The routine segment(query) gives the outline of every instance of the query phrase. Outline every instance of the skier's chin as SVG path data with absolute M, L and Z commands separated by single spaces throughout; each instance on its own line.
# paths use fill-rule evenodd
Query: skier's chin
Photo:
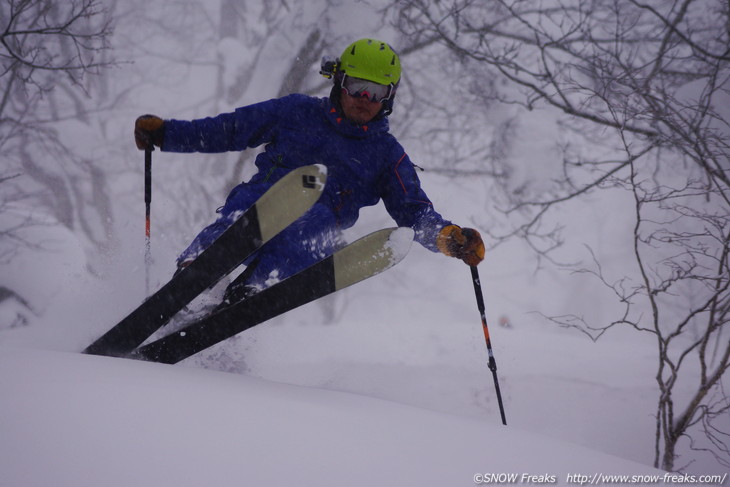
M 367 114 L 361 115 L 357 114 L 350 117 L 349 120 L 354 123 L 359 125 L 363 125 L 369 123 L 372 118 Z

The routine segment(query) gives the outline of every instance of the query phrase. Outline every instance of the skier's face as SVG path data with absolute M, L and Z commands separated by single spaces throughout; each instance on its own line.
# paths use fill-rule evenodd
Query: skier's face
M 369 123 L 374 118 L 378 115 L 382 107 L 382 102 L 371 101 L 368 97 L 364 96 L 355 97 L 348 94 L 346 90 L 342 90 L 341 104 L 344 114 L 348 120 L 361 125 Z

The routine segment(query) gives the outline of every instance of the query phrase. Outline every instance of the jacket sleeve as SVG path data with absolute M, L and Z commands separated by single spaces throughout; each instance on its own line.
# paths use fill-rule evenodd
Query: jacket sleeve
M 171 119 L 165 121 L 165 131 L 162 150 L 173 152 L 200 152 L 211 153 L 231 151 L 240 151 L 250 147 L 255 147 L 272 140 L 285 99 L 274 99 L 235 109 L 234 112 L 221 114 L 216 116 L 189 121 L 184 121 Z
M 399 226 L 411 227 L 415 232 L 415 240 L 431 251 L 437 252 L 436 239 L 439 231 L 450 222 L 442 218 L 440 214 L 435 211 L 431 202 L 421 187 L 420 182 L 414 167 L 407 154 L 403 152 L 399 157 L 394 160 L 390 168 L 383 176 L 381 196 L 387 210 Z

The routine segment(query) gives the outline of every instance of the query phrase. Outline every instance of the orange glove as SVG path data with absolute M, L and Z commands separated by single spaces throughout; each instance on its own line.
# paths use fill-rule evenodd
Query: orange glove
M 476 266 L 484 259 L 485 251 L 485 247 L 480 234 L 477 230 L 469 228 L 462 228 L 456 225 L 448 225 L 441 229 L 437 238 L 436 243 L 439 250 L 446 255 L 460 259 L 470 266 Z
M 164 137 L 164 121 L 159 117 L 152 115 L 144 115 L 136 118 L 134 133 L 135 141 L 138 149 L 143 150 L 157 146 L 161 147 Z

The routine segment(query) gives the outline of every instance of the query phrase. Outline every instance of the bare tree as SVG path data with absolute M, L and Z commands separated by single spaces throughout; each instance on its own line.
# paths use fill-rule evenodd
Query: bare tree
M 637 271 L 618 280 L 610 280 L 597 256 L 593 267 L 576 269 L 594 274 L 612 290 L 624 313 L 609 323 L 593 323 L 577 315 L 551 317 L 555 322 L 580 329 L 596 339 L 613 326 L 626 325 L 653 335 L 658 346 L 656 379 L 660 392 L 657 404 L 655 465 L 668 470 L 677 470 L 678 443 L 689 438 L 690 448 L 706 449 L 726 466 L 730 462 L 728 418 L 730 400 L 721 383 L 730 367 L 730 342 L 728 338 L 730 210 L 730 130 L 721 110 L 728 104 L 730 43 L 727 27 L 730 21 L 727 2 L 682 0 L 668 2 L 632 0 L 552 1 L 538 3 L 518 0 L 479 1 L 461 0 L 434 2 L 412 0 L 394 3 L 390 11 L 400 31 L 412 38 L 445 46 L 455 57 L 477 63 L 509 83 L 495 85 L 493 99 L 532 108 L 550 108 L 560 115 L 560 123 L 572 135 L 561 144 L 562 166 L 551 187 L 514 186 L 504 195 L 511 203 L 510 218 L 522 221 L 505 235 L 492 235 L 496 240 L 520 236 L 544 258 L 550 259 L 553 251 L 562 244 L 563 236 L 552 215 L 554 210 L 601 190 L 627 190 L 634 200 L 630 247 Z M 678 395 L 677 383 L 693 386 L 690 396 Z
M 16 202 L 21 201 L 27 207 L 51 216 L 63 225 L 84 235 L 93 246 L 105 246 L 110 236 L 109 202 L 105 174 L 77 148 L 64 140 L 61 125 L 72 120 L 88 123 L 91 111 L 85 99 L 94 85 L 87 75 L 100 73 L 102 68 L 110 64 L 105 55 L 112 29 L 107 10 L 96 0 L 70 0 L 66 2 L 55 2 L 51 0 L 1 0 L 0 6 L 0 151 L 3 155 L 3 169 L 14 176 L 12 183 L 0 185 L 0 191 L 12 191 Z M 11 247 L 18 243 L 13 239 L 3 238 L 1 245 Z

